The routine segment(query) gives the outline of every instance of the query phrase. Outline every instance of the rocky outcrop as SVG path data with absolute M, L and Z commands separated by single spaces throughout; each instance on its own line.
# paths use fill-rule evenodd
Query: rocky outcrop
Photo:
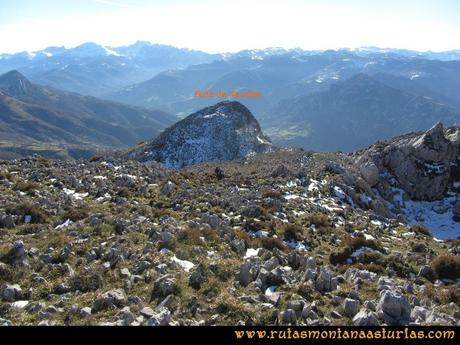
M 414 133 L 394 138 L 382 143 L 378 143 L 361 152 L 356 160 L 356 164 L 363 178 L 371 186 L 378 185 L 378 189 L 382 191 L 382 195 L 392 195 L 387 189 L 392 184 L 388 179 L 394 178 L 411 199 L 432 201 L 443 197 L 458 168 L 459 164 L 460 132 L 460 127 L 452 127 L 445 129 L 441 123 L 437 124 L 424 133 Z
M 209 161 L 232 160 L 245 157 L 250 154 L 271 151 L 273 147 L 269 139 L 263 134 L 258 122 L 247 108 L 238 102 L 225 101 L 203 109 L 183 119 L 167 129 L 158 137 L 153 140 L 134 149 L 128 153 L 128 157 L 134 159 L 142 161 L 158 161 L 171 168 L 180 168 L 190 165 Z
M 410 303 L 406 297 L 400 294 L 396 293 L 392 291 L 387 290 L 383 292 L 379 302 L 377 306 L 377 312 L 380 318 L 386 323 L 391 326 L 396 325 L 401 325 L 406 324 L 410 321 L 411 309 Z

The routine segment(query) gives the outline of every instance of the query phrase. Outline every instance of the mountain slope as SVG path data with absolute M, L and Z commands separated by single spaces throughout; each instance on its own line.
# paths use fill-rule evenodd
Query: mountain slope
M 150 142 L 141 145 L 128 153 L 128 157 L 143 161 L 157 160 L 169 167 L 176 168 L 203 162 L 217 160 L 231 160 L 244 157 L 252 153 L 257 153 L 271 150 L 272 146 L 268 138 L 264 136 L 257 121 L 248 109 L 238 102 L 221 102 L 213 106 L 208 107 L 190 115 L 167 129 L 159 136 Z
M 404 92 L 386 85 L 365 74 L 359 74 L 341 83 L 333 85 L 327 91 L 310 94 L 303 97 L 283 101 L 273 110 L 270 119 L 264 124 L 268 127 L 267 132 L 276 143 L 291 144 L 313 149 L 324 150 L 351 150 L 364 147 L 376 141 L 391 137 L 406 132 L 417 130 L 426 130 L 439 120 L 449 125 L 460 121 L 460 111 L 437 102 L 429 98 Z M 282 132 L 286 127 L 290 130 Z
M 17 71 L 12 71 L 0 76 L 0 138 L 3 145 L 12 144 L 16 145 L 39 144 L 77 145 L 112 148 L 128 146 L 156 135 L 163 129 L 174 122 L 174 117 L 163 112 L 132 107 L 117 103 L 43 87 L 33 84 Z

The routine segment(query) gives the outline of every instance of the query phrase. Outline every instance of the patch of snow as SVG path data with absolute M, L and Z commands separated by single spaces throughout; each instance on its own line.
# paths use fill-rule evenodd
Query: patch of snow
M 258 255 L 259 251 L 260 248 L 255 249 L 253 248 L 248 248 L 245 254 L 244 259 L 256 256 Z
M 118 57 L 123 56 L 121 55 L 115 51 L 107 47 L 103 46 L 104 51 L 105 49 L 106 56 L 116 56 Z
M 268 236 L 268 232 L 267 231 L 259 230 L 258 231 L 254 233 L 254 236 L 257 238 L 267 237 Z
M 195 266 L 192 262 L 185 260 L 178 259 L 176 256 L 173 256 L 171 259 L 171 261 L 175 262 L 177 264 L 181 267 L 187 272 L 188 272 Z
M 301 184 L 302 182 L 298 179 L 294 179 L 296 180 L 291 180 L 287 182 L 286 187 L 295 187 Z
M 256 136 L 257 139 L 260 143 L 265 144 L 269 144 L 269 142 L 267 142 L 267 141 L 263 139 L 258 136 Z
M 405 238 L 403 239 L 409 239 L 417 237 L 415 236 L 417 235 L 413 232 L 405 232 L 401 234 L 401 237 Z
M 73 223 L 70 219 L 67 219 L 65 222 L 55 227 L 55 229 L 61 229 L 67 227 Z
M 347 199 L 346 195 L 343 190 L 339 187 L 338 186 L 334 186 L 334 194 L 340 199 L 345 200 Z
M 285 243 L 289 248 L 294 249 L 303 250 L 301 249 L 306 249 L 306 247 L 303 242 L 299 241 L 297 241 L 290 239 L 292 240 L 286 241 L 285 242 Z
M 453 221 L 452 205 L 456 198 L 455 196 L 433 201 L 416 201 L 410 200 L 405 202 L 405 206 L 402 210 L 410 224 L 421 223 L 431 230 L 432 236 L 441 239 L 456 238 L 460 236 L 460 223 Z
M 287 193 L 289 194 L 287 194 L 283 196 L 286 200 L 297 199 L 301 197 L 299 195 L 291 194 Z
M 320 189 L 319 188 L 319 182 L 313 179 L 310 179 L 310 183 L 307 188 L 308 191 L 312 191 Z
M 11 304 L 11 308 L 14 310 L 21 310 L 25 308 L 29 303 L 29 301 L 25 300 L 18 300 L 20 301 L 16 301 Z
M 67 189 L 68 188 L 63 188 L 63 190 L 67 195 L 71 195 L 75 194 L 75 190 Z
M 272 296 L 275 292 L 277 288 L 277 286 L 272 286 L 268 287 L 265 291 L 265 296 L 269 297 Z
M 371 224 L 378 226 L 382 226 L 383 224 L 383 223 L 377 220 L 371 220 Z
M 364 233 L 363 234 L 366 240 L 375 240 L 375 237 L 371 235 Z
M 226 114 L 218 110 L 215 113 L 204 115 L 203 118 L 207 118 L 220 117 L 226 117 Z

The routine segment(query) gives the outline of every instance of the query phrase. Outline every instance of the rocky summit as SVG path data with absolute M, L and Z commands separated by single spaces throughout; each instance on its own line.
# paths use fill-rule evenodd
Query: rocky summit
M 95 157 L 91 160 L 61 161 L 35 157 L 0 162 L 0 325 L 392 325 L 460 325 L 460 243 L 458 237 L 458 220 L 452 212 L 460 208 L 453 199 L 458 197 L 458 178 L 454 159 L 458 156 L 457 127 L 445 128 L 439 124 L 428 132 L 407 134 L 351 154 L 304 151 L 299 149 L 282 149 L 251 155 L 232 161 L 211 161 L 174 170 L 154 161 L 147 163 L 115 157 Z M 170 166 L 177 167 L 193 163 L 186 154 L 164 140 L 199 140 L 199 131 L 180 139 L 180 128 L 198 128 L 198 124 L 231 124 L 231 134 L 220 133 L 221 141 L 237 138 L 247 144 L 258 137 L 269 147 L 249 113 L 237 103 L 221 103 L 190 116 L 179 126 L 170 128 L 162 138 L 164 152 L 172 152 Z M 154 142 L 130 153 L 140 159 L 153 159 Z M 428 185 L 425 190 L 414 188 L 411 183 L 425 183 L 425 173 L 433 177 L 435 187 Z M 253 131 L 243 139 L 238 137 L 237 128 Z M 424 220 L 412 212 L 417 204 L 423 210 Z M 252 151 L 239 147 L 234 154 Z M 439 222 L 432 227 L 430 215 Z M 442 164 L 448 171 L 433 169 Z M 210 136 L 219 148 L 218 137 Z
M 460 199 L 458 194 L 460 185 L 460 126 L 445 128 L 442 123 L 438 123 L 426 132 L 411 133 L 372 145 L 367 149 L 359 151 L 352 155 L 363 179 L 372 187 L 368 192 L 372 199 L 383 199 L 381 204 L 375 202 L 372 206 L 377 212 L 384 213 L 383 203 L 387 205 L 393 214 L 400 214 L 406 217 L 409 222 L 419 222 L 424 223 L 441 237 L 457 234 L 460 227 Z
M 127 154 L 129 158 L 141 161 L 158 161 L 171 168 L 180 168 L 190 165 L 210 161 L 234 160 L 252 154 L 265 152 L 273 150 L 270 140 L 263 134 L 258 122 L 247 108 L 238 102 L 225 101 L 203 109 L 188 116 L 167 129 L 155 139 L 147 143 L 142 144 Z

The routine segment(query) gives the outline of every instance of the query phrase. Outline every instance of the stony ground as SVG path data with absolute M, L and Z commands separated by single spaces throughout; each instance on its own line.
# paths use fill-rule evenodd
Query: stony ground
M 240 161 L 191 166 L 180 171 L 167 170 L 156 164 L 144 165 L 137 162 L 96 159 L 89 161 L 57 161 L 33 158 L 0 163 L 0 325 L 113 325 L 214 325 L 295 324 L 299 325 L 460 324 L 459 252 L 460 240 L 436 241 L 423 226 L 406 226 L 403 219 L 386 218 L 365 207 L 357 195 L 351 198 L 345 192 L 344 175 L 352 176 L 356 173 L 347 155 L 286 151 L 250 157 Z

